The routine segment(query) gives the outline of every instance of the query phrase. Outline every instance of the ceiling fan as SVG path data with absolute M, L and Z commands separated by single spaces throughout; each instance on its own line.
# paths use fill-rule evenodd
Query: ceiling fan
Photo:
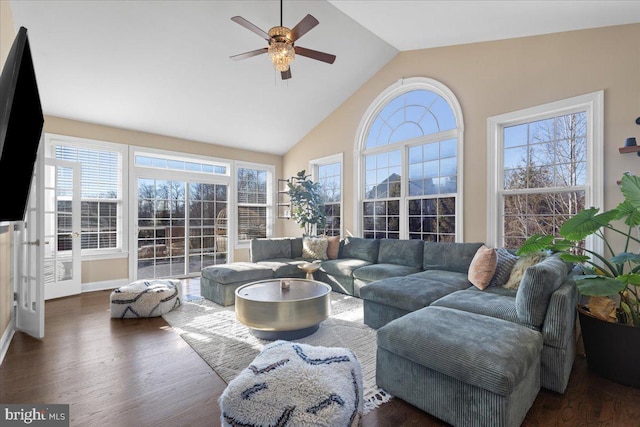
M 295 58 L 296 54 L 331 64 L 335 61 L 336 56 L 334 55 L 298 46 L 293 44 L 305 34 L 319 24 L 319 21 L 308 13 L 292 30 L 282 25 L 282 0 L 280 2 L 280 25 L 270 29 L 268 33 L 253 24 L 240 16 L 233 16 L 231 20 L 248 29 L 263 38 L 268 42 L 268 47 L 263 48 L 239 54 L 229 57 L 233 60 L 240 60 L 259 55 L 264 53 L 268 53 L 274 65 L 275 69 L 281 72 L 281 76 L 283 80 L 292 78 L 290 64 Z

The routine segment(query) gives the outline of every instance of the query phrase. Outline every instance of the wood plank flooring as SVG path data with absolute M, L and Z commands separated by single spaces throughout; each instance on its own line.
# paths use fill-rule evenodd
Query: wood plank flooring
M 69 403 L 72 426 L 136 426 L 219 426 L 220 410 L 217 401 L 226 385 L 192 349 L 161 318 L 143 319 L 109 319 L 109 290 L 48 301 L 46 305 L 46 337 L 39 341 L 17 332 L 0 369 L 0 403 Z M 588 370 L 584 358 L 579 356 L 576 360 L 568 389 L 564 396 L 542 389 L 522 426 L 579 426 L 640 427 L 640 389 L 623 386 L 599 377 Z M 396 398 L 363 417 L 362 426 L 446 426 L 442 422 Z M 188 280 L 184 282 L 184 294 L 199 295 L 198 280 Z

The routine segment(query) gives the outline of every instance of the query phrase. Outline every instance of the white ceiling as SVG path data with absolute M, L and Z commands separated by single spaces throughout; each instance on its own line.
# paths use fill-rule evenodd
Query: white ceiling
M 284 25 L 291 28 L 309 12 L 321 23 L 300 39 L 297 45 L 337 55 L 333 65 L 298 56 L 292 66 L 293 79 L 283 82 L 264 54 L 235 63 L 229 56 L 267 46 L 263 39 L 229 19 L 238 14 L 265 31 L 280 23 L 279 1 L 268 0 L 248 1 L 158 1 L 138 0 L 48 1 L 12 0 L 10 4 L 15 25 L 28 28 L 43 108 L 46 114 L 89 122 L 276 154 L 284 154 L 400 51 L 508 38 L 585 28 L 640 22 L 640 1 L 482 1 L 284 0 Z

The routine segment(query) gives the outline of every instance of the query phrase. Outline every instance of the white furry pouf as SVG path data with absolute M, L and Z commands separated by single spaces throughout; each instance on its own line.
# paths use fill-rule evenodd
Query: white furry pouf
M 110 294 L 110 310 L 112 318 L 128 318 L 157 317 L 167 313 L 177 307 L 181 304 L 181 285 L 179 280 L 167 279 L 163 280 L 153 279 L 151 280 L 140 280 L 116 289 Z
M 222 414 L 221 419 L 222 426 L 305 426 L 350 427 L 359 425 L 363 407 L 363 386 L 361 365 L 351 350 L 337 347 L 322 347 L 279 340 L 267 345 L 251 364 L 229 383 L 219 400 Z

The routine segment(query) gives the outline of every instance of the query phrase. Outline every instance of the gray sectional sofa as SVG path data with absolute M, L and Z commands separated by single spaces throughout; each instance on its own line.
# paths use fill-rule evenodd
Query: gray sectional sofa
M 578 296 L 571 272 L 573 266 L 552 255 L 526 271 L 517 290 L 492 287 L 480 290 L 467 281 L 469 266 L 481 243 L 437 243 L 414 240 L 379 240 L 348 237 L 341 241 L 337 259 L 323 260 L 315 278 L 331 285 L 334 291 L 356 296 L 363 300 L 365 323 L 378 330 L 377 380 L 379 385 L 390 393 L 454 425 L 519 426 L 541 387 L 561 393 L 565 392 L 575 355 L 575 308 Z M 278 239 L 258 239 L 251 242 L 251 262 L 208 267 L 202 270 L 201 288 L 203 296 L 223 305 L 233 304 L 235 288 L 250 281 L 281 277 L 305 277 L 298 265 L 304 262 L 301 237 Z

